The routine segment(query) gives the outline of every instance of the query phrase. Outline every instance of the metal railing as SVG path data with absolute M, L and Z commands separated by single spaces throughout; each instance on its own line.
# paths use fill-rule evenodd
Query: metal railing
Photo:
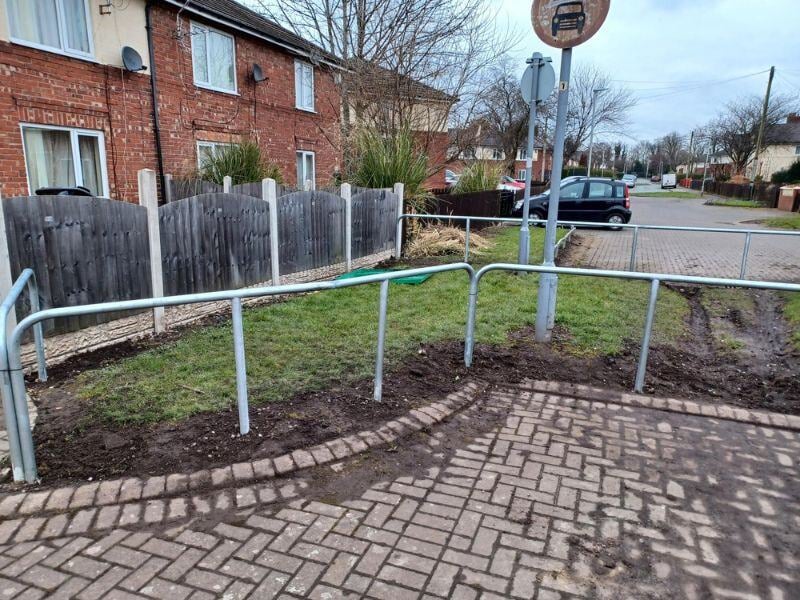
M 731 234 L 745 235 L 744 245 L 739 274 L 739 279 L 744 279 L 746 275 L 748 260 L 753 236 L 791 236 L 800 237 L 800 231 L 701 227 L 636 224 L 615 224 L 598 222 L 566 221 L 558 220 L 557 227 L 585 228 L 628 229 L 634 230 L 629 263 L 629 271 L 635 271 L 639 237 L 639 230 L 674 231 Z M 511 223 L 521 224 L 523 219 L 513 218 L 477 217 L 453 215 L 403 214 L 398 217 L 398 223 L 405 219 L 451 220 L 466 221 L 466 236 L 465 262 L 469 256 L 469 244 L 470 226 L 473 221 L 486 222 Z M 529 219 L 531 225 L 546 225 L 546 220 Z M 396 246 L 396 256 L 400 256 L 400 250 Z
M 20 437 L 21 433 L 19 427 L 17 415 L 23 411 L 27 417 L 27 402 L 24 394 L 19 404 L 11 391 L 11 381 L 9 369 L 10 364 L 7 341 L 9 318 L 23 290 L 27 289 L 32 314 L 40 310 L 38 289 L 34 272 L 31 268 L 26 268 L 21 273 L 0 306 L 0 325 L 3 329 L 3 333 L 0 337 L 0 365 L 2 393 L 2 403 L 9 446 L 9 452 L 12 459 L 12 473 L 15 481 L 22 479 L 22 465 L 13 458 L 21 456 Z M 44 350 L 43 333 L 41 323 L 37 323 L 34 327 L 34 342 L 36 350 L 38 369 L 38 377 L 40 381 L 47 381 L 46 364 Z M 30 426 L 28 418 L 28 431 Z
M 598 269 L 591 269 L 496 263 L 482 267 L 471 280 L 469 303 L 465 339 L 465 353 L 464 358 L 467 368 L 472 365 L 477 304 L 480 280 L 490 271 L 502 271 L 544 273 L 550 273 L 558 275 L 569 275 L 650 281 L 651 285 L 645 321 L 642 344 L 637 369 L 634 390 L 639 393 L 643 391 L 647 362 L 660 282 L 666 282 L 742 288 L 800 292 L 800 284 L 752 281 L 748 280 L 633 272 Z
M 6 346 L 6 335 L 2 336 L 8 359 L 4 366 L 2 391 L 4 407 L 9 404 L 15 407 L 14 411 L 6 411 L 6 420 L 10 439 L 12 430 L 19 433 L 16 445 L 10 448 L 15 482 L 24 479 L 31 483 L 36 481 L 37 475 L 34 448 L 26 400 L 26 389 L 21 358 L 21 341 L 26 330 L 34 326 L 37 337 L 37 352 L 40 351 L 40 376 L 44 376 L 44 355 L 41 340 L 41 322 L 48 319 L 208 302 L 231 300 L 237 401 L 240 434 L 249 433 L 249 415 L 245 349 L 242 316 L 242 299 L 250 298 L 306 293 L 380 283 L 379 319 L 374 382 L 374 399 L 379 402 L 382 396 L 384 351 L 387 319 L 389 282 L 401 278 L 465 270 L 471 281 L 474 277 L 474 269 L 467 263 L 450 264 L 382 273 L 347 279 L 287 285 L 250 288 L 135 300 L 119 301 L 79 306 L 38 310 L 38 298 L 33 287 L 32 302 L 34 312 L 23 319 L 13 330 Z M 12 292 L 2 305 L 13 304 L 15 297 Z M 18 283 L 12 291 L 18 288 L 17 297 L 23 284 Z M 7 388 L 5 381 L 11 381 Z

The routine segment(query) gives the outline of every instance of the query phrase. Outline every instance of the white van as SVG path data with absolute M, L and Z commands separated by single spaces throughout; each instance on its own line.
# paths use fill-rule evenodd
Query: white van
M 661 189 L 676 188 L 677 186 L 677 178 L 676 174 L 672 173 L 670 174 L 663 174 L 661 181 Z

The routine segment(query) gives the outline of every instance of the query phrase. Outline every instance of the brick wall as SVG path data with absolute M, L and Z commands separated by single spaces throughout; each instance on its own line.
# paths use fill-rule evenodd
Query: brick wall
M 150 87 L 149 76 L 124 72 L 120 68 L 101 65 L 0 41 L 0 162 L 0 192 L 5 196 L 29 195 L 20 124 L 27 123 L 82 128 L 103 131 L 105 140 L 106 166 L 111 197 L 134 201 L 137 197 L 136 184 L 138 169 L 156 167 L 152 128 Z
M 165 173 L 180 175 L 197 169 L 197 140 L 235 142 L 249 137 L 257 141 L 280 167 L 288 184 L 296 183 L 296 150 L 315 151 L 317 183 L 321 186 L 330 183 L 341 164 L 339 94 L 331 70 L 322 66 L 315 68 L 315 114 L 295 109 L 294 57 L 261 41 L 235 34 L 237 95 L 205 90 L 194 86 L 190 38 L 176 39 L 176 11 L 168 7 L 156 7 L 152 13 Z M 22 122 L 99 130 L 104 133 L 106 165 L 111 198 L 137 202 L 137 170 L 144 168 L 157 169 L 149 73 L 128 73 L 117 67 L 98 64 L 0 41 L 0 192 L 5 197 L 29 194 L 20 126 Z M 269 79 L 256 85 L 251 76 L 253 62 L 260 64 Z M 182 20 L 183 30 L 189 32 L 189 19 Z
M 176 12 L 168 7 L 159 7 L 153 10 L 152 20 L 155 45 L 160 114 L 165 171 L 177 176 L 191 172 L 197 168 L 196 142 L 200 140 L 224 142 L 237 142 L 247 138 L 257 141 L 270 160 L 280 165 L 286 183 L 296 184 L 296 152 L 300 150 L 315 151 L 317 184 L 321 186 L 329 184 L 341 164 L 340 123 L 340 98 L 332 70 L 323 66 L 315 67 L 315 114 L 295 109 L 294 57 L 261 41 L 231 32 L 235 37 L 237 94 L 212 91 L 194 86 L 190 36 L 177 36 Z M 253 63 L 259 63 L 269 80 L 256 84 L 251 76 Z M 190 24 L 189 18 L 182 18 L 181 30 L 188 35 Z

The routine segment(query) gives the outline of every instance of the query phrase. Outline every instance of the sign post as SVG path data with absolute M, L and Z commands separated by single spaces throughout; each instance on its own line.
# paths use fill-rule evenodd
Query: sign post
M 534 53 L 531 58 L 526 61 L 529 66 L 522 77 L 521 88 L 523 98 L 529 105 L 529 127 L 526 160 L 526 176 L 523 207 L 523 218 L 520 231 L 518 264 L 528 265 L 530 232 L 529 224 L 531 189 L 533 164 L 533 155 L 535 144 L 535 130 L 538 104 L 549 96 L 555 85 L 555 72 L 550 64 L 551 58 L 545 58 L 539 53 Z
M 555 266 L 556 225 L 560 195 L 569 94 L 572 48 L 586 41 L 596 33 L 604 22 L 609 10 L 610 0 L 534 0 L 532 8 L 532 24 L 537 36 L 548 45 L 562 49 L 558 95 L 557 113 L 550 185 L 550 195 L 544 249 L 544 266 Z M 558 278 L 556 274 L 540 274 L 535 327 L 535 339 L 540 342 L 549 340 L 555 319 Z

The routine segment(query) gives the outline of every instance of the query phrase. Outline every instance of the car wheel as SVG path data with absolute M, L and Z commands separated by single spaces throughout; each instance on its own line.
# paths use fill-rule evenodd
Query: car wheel
M 547 217 L 546 215 L 539 211 L 533 211 L 530 218 L 542 221 L 546 221 Z M 544 227 L 545 225 L 541 223 L 538 223 L 537 226 L 540 227 Z
M 606 217 L 606 222 L 613 225 L 620 225 L 625 224 L 625 220 L 623 215 L 619 213 L 612 213 Z M 622 227 L 611 227 L 611 229 L 615 231 L 619 231 Z

